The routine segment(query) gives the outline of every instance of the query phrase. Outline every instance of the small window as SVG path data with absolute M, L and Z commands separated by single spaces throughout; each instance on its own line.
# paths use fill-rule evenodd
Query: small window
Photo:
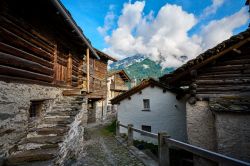
M 143 99 L 143 102 L 144 110 L 149 110 L 150 108 L 150 100 L 148 99 Z
M 35 118 L 40 116 L 40 114 L 42 107 L 42 102 L 40 101 L 32 101 L 30 106 L 29 113 L 29 117 L 31 118 Z
M 151 126 L 143 125 L 141 127 L 142 130 L 149 132 L 151 132 Z M 140 134 L 143 135 L 145 134 Z

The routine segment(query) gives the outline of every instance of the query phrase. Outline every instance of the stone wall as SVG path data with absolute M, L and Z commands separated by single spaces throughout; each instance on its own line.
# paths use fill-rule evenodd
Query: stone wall
M 250 115 L 248 114 L 232 113 L 216 113 L 216 117 L 215 121 L 217 137 L 218 147 L 218 152 L 223 154 L 243 160 L 250 162 Z
M 187 119 L 187 126 L 188 142 L 191 144 L 210 150 L 215 151 L 216 149 L 216 137 L 214 124 L 215 124 L 214 116 L 211 111 L 210 111 L 208 106 L 208 102 L 204 101 L 197 101 L 195 105 L 191 105 L 187 102 L 186 106 L 187 116 L 186 121 Z
M 22 138 L 26 136 L 28 127 L 30 101 L 33 100 L 48 98 L 54 99 L 60 97 L 63 89 L 54 87 L 50 87 L 37 85 L 28 84 L 8 83 L 0 81 L 0 157 L 8 155 L 8 153 L 15 149 L 15 144 Z M 46 102 L 42 109 L 49 107 L 49 102 Z

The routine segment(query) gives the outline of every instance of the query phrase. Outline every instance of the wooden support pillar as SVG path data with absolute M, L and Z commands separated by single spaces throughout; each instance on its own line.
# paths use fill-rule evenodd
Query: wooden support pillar
M 73 55 L 69 54 L 67 66 L 67 86 L 70 86 L 68 87 L 72 86 L 72 56 Z
M 89 87 L 90 89 L 90 74 L 89 61 L 90 63 L 89 58 L 90 58 L 89 55 L 89 48 L 87 48 L 86 51 L 86 58 L 87 72 L 87 91 L 88 93 L 90 91 Z
M 120 122 L 118 120 L 116 123 L 116 136 L 119 136 L 120 134 Z
M 166 134 L 168 133 L 158 133 L 158 148 L 159 162 L 159 166 L 170 166 L 170 161 L 169 148 L 168 144 L 165 140 L 165 138 L 167 138 L 171 137 Z
M 53 70 L 54 74 L 53 75 L 53 84 L 57 83 L 56 82 L 57 72 L 57 45 L 55 45 L 54 48 L 54 52 L 53 57 L 54 55 L 53 67 L 54 65 Z
M 133 146 L 133 128 L 132 130 L 133 125 L 132 124 L 128 124 L 128 137 L 127 146 Z

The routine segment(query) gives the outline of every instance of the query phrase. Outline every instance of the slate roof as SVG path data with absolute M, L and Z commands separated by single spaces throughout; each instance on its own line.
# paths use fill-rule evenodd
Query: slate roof
M 162 88 L 164 92 L 165 91 L 168 90 L 176 93 L 181 92 L 181 89 L 171 88 L 160 82 L 153 79 L 154 78 L 150 78 L 148 79 L 147 79 L 143 81 L 138 85 L 134 87 L 128 91 L 127 91 L 124 93 L 123 93 L 112 99 L 111 98 L 111 102 L 112 104 L 116 104 L 118 103 L 124 99 L 128 98 L 132 95 L 139 92 L 145 88 L 151 86 L 156 86 Z

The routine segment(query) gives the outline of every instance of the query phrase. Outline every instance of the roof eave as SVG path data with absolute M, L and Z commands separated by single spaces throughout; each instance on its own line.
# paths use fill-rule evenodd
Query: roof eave
M 88 40 L 85 36 L 81 31 L 74 21 L 71 16 L 70 17 L 66 10 L 62 3 L 61 4 L 60 0 L 51 0 L 51 1 L 54 5 L 60 12 L 62 15 L 70 25 L 75 31 L 78 35 L 89 48 L 94 55 L 97 59 L 101 59 L 100 58 L 94 49 L 91 45 Z

